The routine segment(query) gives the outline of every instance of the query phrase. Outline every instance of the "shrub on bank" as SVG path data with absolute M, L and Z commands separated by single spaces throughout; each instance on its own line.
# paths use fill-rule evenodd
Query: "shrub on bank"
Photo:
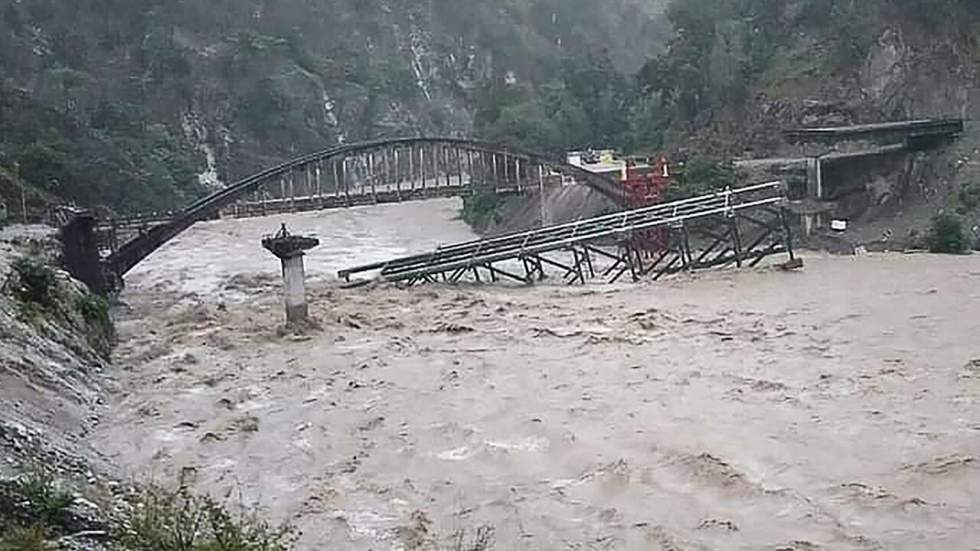
M 971 184 L 962 186 L 957 195 L 959 206 L 957 210 L 961 215 L 966 215 L 980 209 L 980 184 Z
M 929 250 L 934 253 L 953 254 L 963 254 L 969 250 L 969 244 L 963 228 L 962 220 L 950 213 L 942 213 L 935 216 L 932 220 L 932 224 L 927 239 Z
M 51 547 L 48 542 L 44 529 L 39 525 L 34 525 L 30 527 L 15 527 L 0 531 L 0 551 L 49 551 Z
M 255 515 L 243 510 L 234 515 L 224 505 L 207 496 L 195 496 L 185 489 L 174 492 L 153 486 L 143 492 L 134 503 L 133 512 L 127 520 L 122 523 L 115 536 L 119 549 L 127 551 L 286 551 L 292 548 L 295 541 L 295 532 L 289 525 L 274 527 Z
M 483 231 L 491 225 L 502 223 L 502 210 L 506 203 L 504 198 L 492 192 L 478 192 L 463 197 L 463 207 L 461 213 L 462 220 L 478 231 Z
M 18 478 L 0 483 L 0 551 L 28 551 L 36 549 L 48 549 L 47 539 L 63 535 L 70 519 L 69 508 L 75 501 L 73 496 L 59 487 L 52 476 L 38 468 Z
M 106 535 L 98 538 L 111 549 L 123 551 L 287 551 L 292 549 L 296 538 L 294 530 L 287 525 L 274 527 L 244 508 L 236 513 L 212 498 L 193 495 L 186 489 L 172 491 L 157 487 L 148 488 L 134 497 L 128 507 L 123 507 L 111 530 L 104 530 L 107 526 L 94 530 L 90 523 L 75 516 L 72 508 L 76 501 L 74 496 L 60 487 L 50 474 L 38 468 L 14 480 L 0 481 L 0 551 L 38 551 L 57 548 L 53 542 L 75 533 L 81 528 Z
M 99 296 L 91 294 L 85 294 L 76 298 L 75 307 L 85 324 L 84 333 L 91 347 L 104 358 L 108 359 L 112 351 L 115 333 L 110 314 L 110 306 L 107 300 Z
M 103 325 L 107 326 L 111 324 L 109 310 L 109 303 L 104 299 L 96 295 L 82 295 L 76 301 L 76 306 L 85 321 L 92 324 Z
M 48 306 L 53 302 L 56 277 L 54 270 L 48 265 L 28 257 L 21 257 L 14 262 L 12 266 L 14 271 L 13 290 L 16 297 L 22 302 L 42 306 Z

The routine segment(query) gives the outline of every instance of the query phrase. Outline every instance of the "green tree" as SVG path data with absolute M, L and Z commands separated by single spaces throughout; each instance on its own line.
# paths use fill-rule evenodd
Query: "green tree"
M 476 133 L 481 138 L 530 150 L 561 154 L 570 149 L 589 145 L 591 135 L 588 116 L 578 99 L 573 96 L 562 82 L 552 82 L 536 88 L 529 85 L 492 83 L 478 96 L 479 100 L 475 126 Z
M 71 112 L 74 101 L 73 91 L 87 84 L 90 80 L 89 75 L 79 71 L 63 67 L 48 71 L 47 77 L 59 90 L 61 94 L 64 113 L 67 114 Z
M 657 94 L 646 94 L 638 97 L 631 107 L 626 139 L 626 146 L 629 151 L 638 152 L 654 152 L 662 149 L 664 145 L 664 132 L 669 123 L 669 115 L 664 107 L 663 102 Z
M 707 157 L 697 156 L 686 161 L 679 172 L 677 184 L 668 189 L 668 200 L 679 200 L 711 193 L 734 185 L 736 180 L 736 173 L 731 164 Z
M 961 254 L 968 250 L 969 246 L 961 219 L 950 213 L 943 213 L 935 216 L 932 220 L 932 224 L 927 239 L 929 250 L 934 253 Z
M 267 136 L 270 130 L 285 127 L 289 106 L 289 100 L 279 89 L 275 80 L 271 78 L 265 78 L 258 81 L 243 99 L 239 109 L 240 116 L 250 130 L 260 136 Z

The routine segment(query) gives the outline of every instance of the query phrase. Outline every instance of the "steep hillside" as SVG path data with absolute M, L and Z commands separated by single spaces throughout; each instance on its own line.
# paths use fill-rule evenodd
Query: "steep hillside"
M 0 228 L 0 459 L 0 549 L 41 549 L 30 534 L 43 529 L 42 539 L 60 539 L 64 549 L 102 549 L 94 542 L 106 527 L 106 473 L 112 469 L 89 445 L 89 438 L 98 421 L 99 408 L 106 398 L 103 371 L 107 366 L 113 330 L 107 303 L 54 267 L 59 245 L 52 230 L 37 225 Z
M 975 38 L 980 22 L 980 5 L 966 0 L 906 1 L 792 0 L 747 0 L 735 3 L 717 0 L 686 0 L 674 2 L 667 13 L 675 34 L 666 53 L 650 60 L 640 73 L 649 100 L 649 113 L 662 124 L 653 127 L 668 132 L 649 135 L 653 140 L 676 144 L 682 136 L 712 132 L 725 137 L 716 144 L 737 152 L 740 147 L 766 143 L 765 135 L 774 125 L 842 124 L 930 116 L 968 117 L 980 106 L 978 72 L 980 57 Z
M 645 92 L 634 106 L 630 139 L 635 149 L 669 149 L 722 158 L 780 156 L 791 152 L 781 138 L 780 130 L 800 126 L 835 125 L 937 117 L 975 118 L 980 109 L 980 51 L 976 39 L 980 25 L 980 4 L 969 0 L 868 0 L 857 2 L 846 0 L 742 0 L 678 0 L 667 11 L 675 35 L 664 54 L 651 59 L 639 74 Z M 972 226 L 980 224 L 975 197 L 980 171 L 980 131 L 970 121 L 962 140 L 936 155 L 911 159 L 897 170 L 868 179 L 868 201 L 887 207 L 863 222 L 873 223 L 873 232 L 895 233 L 920 227 L 935 211 L 952 208 Z
M 628 75 L 636 71 L 663 38 L 664 30 L 657 24 L 661 1 L 463 0 L 247 0 L 129 2 L 121 0 L 7 2 L 0 15 L 0 136 L 0 167 L 13 174 L 15 162 L 30 188 L 88 204 L 106 204 L 119 211 L 173 207 L 213 186 L 295 154 L 341 142 L 386 136 L 426 134 L 472 134 L 477 92 L 502 80 L 530 87 L 565 80 L 577 65 L 599 66 L 610 74 Z M 580 85 L 575 99 L 587 113 L 596 98 Z M 585 129 L 578 139 L 589 142 L 593 129 Z

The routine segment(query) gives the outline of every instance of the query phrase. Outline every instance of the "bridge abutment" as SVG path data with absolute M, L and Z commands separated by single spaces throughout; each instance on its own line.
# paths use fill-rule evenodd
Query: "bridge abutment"
M 62 262 L 65 269 L 75 278 L 86 284 L 92 293 L 103 294 L 110 290 L 103 270 L 98 241 L 95 234 L 96 219 L 92 213 L 88 211 L 64 208 L 59 210 L 59 238 L 62 244 Z

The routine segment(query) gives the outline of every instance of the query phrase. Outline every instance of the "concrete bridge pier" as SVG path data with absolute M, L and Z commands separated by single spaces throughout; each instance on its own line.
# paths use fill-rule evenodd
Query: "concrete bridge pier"
M 314 238 L 294 235 L 290 234 L 284 223 L 278 233 L 273 236 L 265 237 L 262 241 L 263 246 L 281 260 L 284 283 L 284 296 L 287 326 L 303 325 L 307 322 L 309 316 L 305 285 L 305 272 L 303 259 L 305 252 L 314 248 L 319 245 L 319 240 Z

